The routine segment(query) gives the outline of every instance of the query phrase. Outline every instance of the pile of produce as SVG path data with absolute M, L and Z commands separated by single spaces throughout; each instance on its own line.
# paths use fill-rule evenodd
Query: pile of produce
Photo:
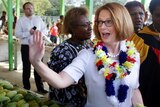
M 1 80 L 0 78 L 0 107 L 61 107 L 61 106 L 57 104 L 53 101 L 51 100 L 47 100 L 47 98 L 41 96 L 33 92 L 26 90 L 23 89 L 18 87 L 19 86 L 14 86 L 9 82 L 5 80 Z

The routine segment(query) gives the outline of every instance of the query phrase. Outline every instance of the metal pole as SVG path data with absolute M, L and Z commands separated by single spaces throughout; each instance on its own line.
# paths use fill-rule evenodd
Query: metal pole
M 13 70 L 13 37 L 12 39 L 13 32 L 13 28 L 12 30 L 13 24 L 13 15 L 12 4 L 12 0 L 8 0 L 8 42 L 9 56 L 9 71 Z
M 14 44 L 14 69 L 17 70 L 17 44 L 18 46 L 17 41 L 18 43 L 17 39 L 15 39 Z M 18 19 L 20 15 L 20 0 L 16 0 L 16 15 Z
M 86 1 L 86 5 L 89 11 L 89 20 L 92 21 L 93 9 L 93 0 L 84 0 Z
M 20 0 L 16 0 L 16 15 L 18 19 L 20 16 Z
M 60 15 L 64 15 L 65 13 L 65 6 L 64 3 L 65 5 L 65 0 L 60 0 Z

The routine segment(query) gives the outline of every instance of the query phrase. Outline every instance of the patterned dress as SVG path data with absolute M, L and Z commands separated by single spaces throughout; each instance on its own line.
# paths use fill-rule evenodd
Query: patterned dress
M 49 95 L 51 100 L 52 99 L 56 101 L 61 104 L 68 105 L 70 105 L 70 107 L 83 107 L 86 102 L 86 96 L 87 92 L 86 87 L 84 81 L 84 75 L 80 80 L 78 84 L 69 86 L 69 87 L 62 89 L 56 89 L 50 86 L 50 90 Z M 75 57 L 77 57 L 77 54 L 83 49 L 88 48 L 88 46 L 87 45 L 83 45 L 73 42 L 69 39 L 68 39 L 53 49 L 51 53 L 51 57 L 49 63 L 48 61 L 48 66 L 53 70 L 58 73 L 58 72 L 63 70 L 66 66 L 70 64 Z

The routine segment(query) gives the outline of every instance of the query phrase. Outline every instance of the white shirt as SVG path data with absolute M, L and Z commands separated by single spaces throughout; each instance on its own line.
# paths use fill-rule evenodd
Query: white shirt
M 19 38 L 22 45 L 23 44 L 28 45 L 28 41 L 32 36 L 30 33 L 30 29 L 34 27 L 34 25 L 37 29 L 35 30 L 38 30 L 42 32 L 42 34 L 47 35 L 47 29 L 45 24 L 41 18 L 40 16 L 34 16 L 34 15 L 30 18 L 32 19 L 30 19 L 25 16 L 22 17 L 17 21 L 15 31 L 15 36 Z
M 99 74 L 95 65 L 96 57 L 92 49 L 86 50 L 88 49 L 83 49 L 79 54 L 73 61 L 70 65 L 66 67 L 63 71 L 64 72 L 68 73 L 77 83 L 83 74 L 85 75 L 85 81 L 87 88 L 87 102 L 85 106 L 86 107 L 114 107 L 107 99 L 105 91 L 105 79 L 103 76 L 103 74 Z M 131 72 L 124 80 L 129 87 L 128 92 L 127 98 L 126 98 L 125 102 L 121 103 L 118 107 L 130 107 L 132 106 L 131 97 L 132 99 L 133 89 L 134 89 L 138 88 L 139 84 L 138 77 L 139 79 L 139 70 L 140 62 L 139 53 L 137 53 L 136 60 L 136 62 Z M 118 86 L 120 85 L 120 81 L 119 79 L 115 79 L 114 84 L 116 95 L 117 95 Z M 121 48 L 124 48 L 124 42 L 125 41 L 121 42 Z

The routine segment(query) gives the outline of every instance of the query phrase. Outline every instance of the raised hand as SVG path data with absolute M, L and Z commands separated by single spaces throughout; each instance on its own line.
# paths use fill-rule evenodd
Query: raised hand
M 39 62 L 39 60 L 40 62 L 43 56 L 44 56 L 45 48 L 43 39 L 42 34 L 40 31 L 35 31 L 34 35 L 33 36 L 32 41 L 30 38 L 29 43 L 29 57 L 32 64 L 35 63 Z

